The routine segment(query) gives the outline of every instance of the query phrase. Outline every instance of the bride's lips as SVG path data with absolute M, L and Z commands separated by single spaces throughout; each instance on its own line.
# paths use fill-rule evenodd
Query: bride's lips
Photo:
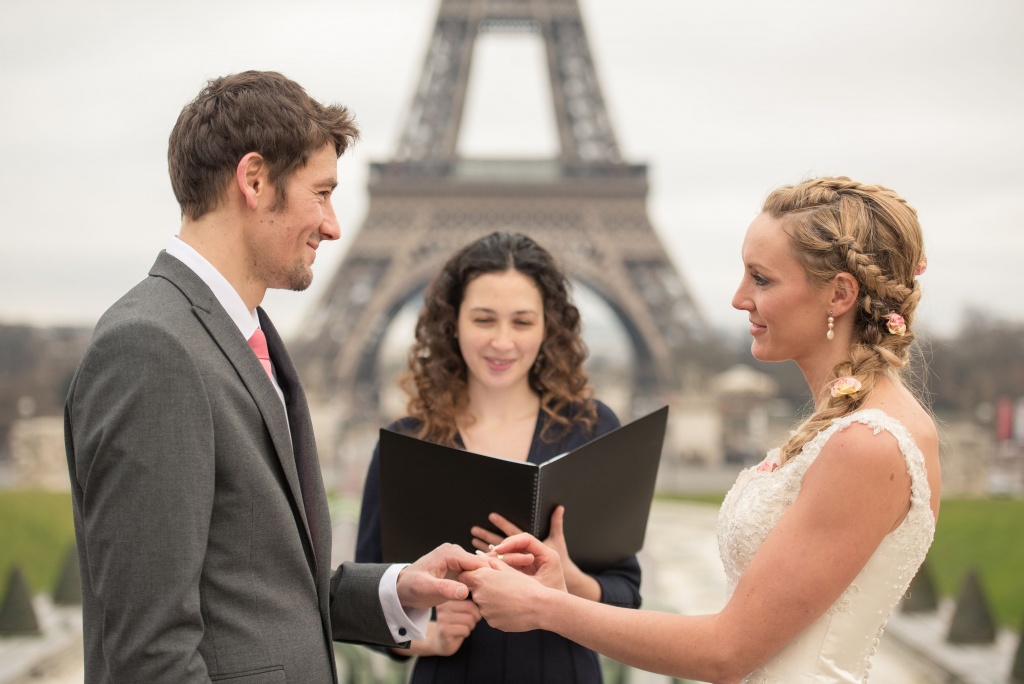
M 756 335 L 762 332 L 768 328 L 766 326 L 757 324 L 750 320 L 750 335 Z

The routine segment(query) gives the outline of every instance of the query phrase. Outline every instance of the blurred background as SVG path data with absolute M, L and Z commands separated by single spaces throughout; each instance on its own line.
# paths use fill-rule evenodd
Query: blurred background
M 6 5 L 0 37 L 0 279 L 0 583 L 21 567 L 32 595 L 53 593 L 72 535 L 61 417 L 65 391 L 99 314 L 144 275 L 178 227 L 178 210 L 166 175 L 166 140 L 178 113 L 208 78 L 247 69 L 274 69 L 298 81 L 316 98 L 350 106 L 362 128 L 362 141 L 339 161 L 341 241 L 319 249 L 313 286 L 306 293 L 270 292 L 264 306 L 288 340 L 310 392 L 326 482 L 334 498 L 340 559 L 351 553 L 351 526 L 377 429 L 404 413 L 404 397 L 394 386 L 409 342 L 423 284 L 450 250 L 492 229 L 523 230 L 560 255 L 574 279 L 591 355 L 588 365 L 598 395 L 626 420 L 665 402 L 673 417 L 659 479 L 659 502 L 716 506 L 740 469 L 777 444 L 809 404 L 803 378 L 791 364 L 761 364 L 750 357 L 747 316 L 729 305 L 742 271 L 738 252 L 744 231 L 770 189 L 817 175 L 841 175 L 894 188 L 918 210 L 930 261 L 918 321 L 917 378 L 942 425 L 945 503 L 930 561 L 939 597 L 958 599 L 969 572 L 976 569 L 995 630 L 1019 631 L 1024 611 L 1024 363 L 1023 232 L 1024 142 L 1024 5 L 1014 0 L 869 2 L 830 6 L 809 0 L 726 2 L 578 0 L 588 48 L 574 53 L 592 72 L 580 104 L 597 123 L 598 152 L 587 153 L 585 132 L 567 151 L 560 91 L 544 31 L 515 22 L 491 26 L 475 37 L 456 124 L 426 115 L 418 106 L 437 50 L 439 1 L 415 0 L 155 2 L 14 0 Z M 439 156 L 406 146 L 418 124 L 436 133 L 454 125 L 457 138 Z M 437 220 L 439 209 L 478 217 L 470 226 Z M 554 215 L 584 217 L 564 225 L 545 222 Z M 408 169 L 419 169 L 430 182 L 410 182 Z M 427 219 L 399 222 L 397 208 Z M 378 273 L 360 269 L 372 260 L 387 264 Z

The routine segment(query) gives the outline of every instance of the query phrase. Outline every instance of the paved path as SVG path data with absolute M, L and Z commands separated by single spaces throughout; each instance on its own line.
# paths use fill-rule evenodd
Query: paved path
M 20 684 L 82 684 L 84 677 L 82 660 L 81 613 L 80 608 L 54 606 L 46 596 L 37 596 L 32 603 L 43 635 L 30 637 L 8 637 L 0 639 L 0 682 Z
M 952 644 L 946 640 L 956 607 L 953 599 L 941 599 L 937 611 L 925 613 L 895 613 L 890 620 L 887 631 L 907 648 L 908 652 L 916 654 L 933 665 L 936 671 L 954 673 L 961 684 L 1006 684 L 1011 681 L 1010 673 L 1021 637 L 1007 628 L 998 628 L 995 643 L 982 645 Z

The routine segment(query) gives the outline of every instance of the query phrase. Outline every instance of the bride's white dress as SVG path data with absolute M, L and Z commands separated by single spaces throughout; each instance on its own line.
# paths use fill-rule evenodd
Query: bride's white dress
M 910 511 L 900 526 L 885 537 L 863 569 L 835 603 L 825 613 L 759 669 L 743 681 L 753 683 L 836 682 L 864 682 L 869 678 L 870 662 L 888 618 L 921 565 L 934 536 L 935 523 L 930 506 L 930 490 L 922 454 L 910 433 L 900 422 L 878 409 L 866 409 L 841 417 L 807 443 L 798 455 L 774 471 L 752 467 L 741 472 L 722 504 L 718 524 L 719 547 L 730 597 L 743 571 L 782 515 L 796 499 L 806 470 L 832 435 L 856 422 L 871 426 L 876 434 L 883 430 L 894 436 L 903 454 L 912 480 Z M 778 463 L 777 448 L 768 453 L 764 463 Z

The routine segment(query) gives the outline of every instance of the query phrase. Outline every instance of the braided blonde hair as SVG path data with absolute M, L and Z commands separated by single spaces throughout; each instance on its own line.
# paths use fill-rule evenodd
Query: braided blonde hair
M 763 212 L 782 221 L 783 228 L 792 240 L 793 251 L 812 284 L 823 286 L 840 272 L 850 273 L 859 283 L 859 297 L 849 358 L 834 366 L 828 385 L 840 377 L 856 377 L 863 385 L 855 396 L 827 397 L 827 402 L 798 427 L 781 448 L 780 461 L 784 463 L 798 453 L 806 443 L 835 419 L 856 410 L 871 392 L 879 378 L 887 374 L 901 376 L 909 361 L 911 345 L 914 341 L 914 315 L 922 293 L 915 275 L 924 258 L 922 232 L 915 212 L 900 195 L 884 187 L 857 183 L 846 177 L 823 177 L 774 190 L 764 202 Z M 904 335 L 891 334 L 887 328 L 888 314 L 901 314 L 907 327 Z

